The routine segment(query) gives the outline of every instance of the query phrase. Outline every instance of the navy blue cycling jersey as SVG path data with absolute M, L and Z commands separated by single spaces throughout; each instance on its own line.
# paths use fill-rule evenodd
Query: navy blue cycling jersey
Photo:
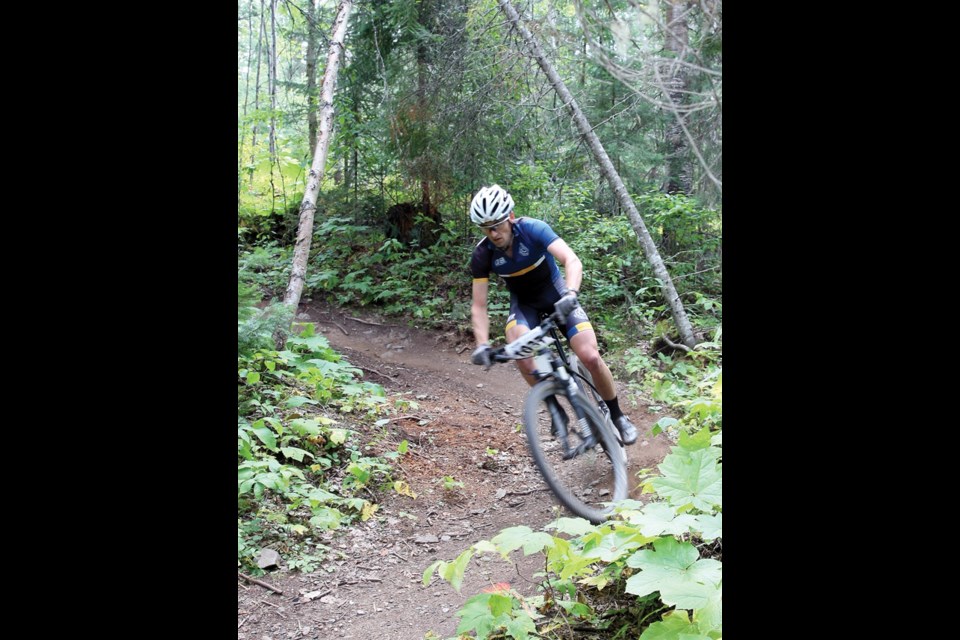
M 547 247 L 559 237 L 548 224 L 538 219 L 523 217 L 516 220 L 512 227 L 514 237 L 512 258 L 499 249 L 487 238 L 481 240 L 473 252 L 470 265 L 473 280 L 488 280 L 492 271 L 503 278 L 511 294 L 522 302 L 535 303 L 542 301 L 551 305 L 568 289 L 553 256 L 548 252 Z
M 474 281 L 488 281 L 491 271 L 503 277 L 510 293 L 510 314 L 507 320 L 506 331 L 519 323 L 529 329 L 539 325 L 541 314 L 552 313 L 556 302 L 568 289 L 554 258 L 546 248 L 559 237 L 546 222 L 532 218 L 518 218 L 512 228 L 514 235 L 512 258 L 498 248 L 487 238 L 480 241 L 472 254 L 471 269 Z M 560 325 L 568 339 L 583 331 L 593 331 L 585 310 L 578 305 Z

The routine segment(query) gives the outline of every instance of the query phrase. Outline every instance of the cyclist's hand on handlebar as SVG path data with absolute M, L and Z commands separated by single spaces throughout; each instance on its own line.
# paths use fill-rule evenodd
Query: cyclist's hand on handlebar
M 472 364 L 482 365 L 488 368 L 492 365 L 491 355 L 493 351 L 488 344 L 484 343 L 476 348 L 471 357 Z
M 564 319 L 579 305 L 576 292 L 569 291 L 555 303 L 555 310 L 562 315 Z

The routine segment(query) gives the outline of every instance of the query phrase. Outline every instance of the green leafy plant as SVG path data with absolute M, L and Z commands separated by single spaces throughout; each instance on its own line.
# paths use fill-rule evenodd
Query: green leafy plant
M 681 431 L 678 443 L 659 466 L 659 475 L 647 474 L 642 487 L 658 499 L 648 503 L 628 499 L 616 504 L 616 518 L 597 526 L 579 518 L 561 517 L 539 532 L 524 526 L 507 528 L 491 539 L 475 543 L 452 562 L 437 560 L 424 570 L 423 581 L 426 586 L 435 573 L 460 592 L 465 572 L 474 554 L 495 553 L 506 559 L 515 551 L 544 554 L 546 571 L 542 574 L 541 595 L 526 598 L 507 587 L 470 597 L 457 615 L 462 618 L 457 633 L 475 633 L 477 638 L 502 637 L 523 638 L 576 622 L 579 630 L 620 628 L 617 637 L 638 637 L 644 640 L 696 638 L 716 639 L 722 637 L 722 559 L 717 555 L 722 537 L 722 490 L 721 433 L 705 427 L 693 432 Z M 618 607 L 602 615 L 593 602 L 599 602 L 599 594 L 614 585 Z
M 442 478 L 442 485 L 445 491 L 455 491 L 464 488 L 464 483 L 455 479 L 453 476 L 447 475 Z
M 238 564 L 256 574 L 259 570 L 252 561 L 266 544 L 282 551 L 288 568 L 310 572 L 320 565 L 325 554 L 323 545 L 311 541 L 310 532 L 333 529 L 374 516 L 378 505 L 357 493 L 373 498 L 372 490 L 390 485 L 392 469 L 386 460 L 360 453 L 357 432 L 338 424 L 347 416 L 364 415 L 372 419 L 382 411 L 387 399 L 381 386 L 357 381 L 359 371 L 331 349 L 325 338 L 314 333 L 312 324 L 300 325 L 288 340 L 286 351 L 272 350 L 269 324 L 251 330 L 256 314 L 242 310 L 247 302 L 241 300 L 238 325 L 241 348 L 238 354 Z M 244 332 L 253 338 L 243 341 Z

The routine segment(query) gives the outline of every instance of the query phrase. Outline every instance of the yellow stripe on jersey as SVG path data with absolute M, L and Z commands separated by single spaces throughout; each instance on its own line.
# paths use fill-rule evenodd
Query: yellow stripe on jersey
M 499 274 L 504 278 L 520 276 L 527 273 L 531 271 L 540 265 L 546 258 L 546 254 L 544 254 L 536 263 L 528 267 L 511 274 Z
M 576 325 L 575 327 L 578 332 L 582 332 L 588 330 L 592 330 L 592 326 L 590 322 L 583 322 Z
M 512 328 L 517 325 L 517 320 L 513 319 L 515 320 L 511 320 L 506 326 L 504 331 L 508 331 Z
M 487 278 L 474 278 L 473 281 L 475 283 L 479 283 L 488 282 L 489 280 L 488 276 Z

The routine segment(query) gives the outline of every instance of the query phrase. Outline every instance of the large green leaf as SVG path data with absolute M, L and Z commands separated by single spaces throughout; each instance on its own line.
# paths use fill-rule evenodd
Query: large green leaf
M 288 338 L 288 342 L 295 344 L 302 344 L 309 348 L 310 350 L 315 352 L 331 348 L 328 339 L 322 335 L 314 335 L 310 337 L 302 337 L 300 336 Z
M 711 541 L 717 538 L 722 538 L 722 512 L 714 515 L 704 514 L 695 515 L 696 523 L 691 529 L 701 532 L 703 540 L 707 541 Z
M 518 640 L 527 640 L 528 634 L 536 632 L 536 626 L 533 620 L 524 611 L 519 611 L 514 619 L 506 624 L 507 633 L 514 638 Z
M 626 592 L 641 596 L 659 591 L 662 602 L 683 609 L 697 609 L 705 606 L 716 591 L 722 577 L 722 566 L 719 561 L 711 559 L 698 559 L 698 552 L 692 544 L 685 542 L 681 543 L 672 537 L 664 537 L 654 542 L 654 550 L 645 549 L 637 552 L 626 561 L 628 566 L 641 569 L 641 572 L 627 579 L 625 588 Z
M 311 525 L 319 529 L 335 529 L 339 527 L 343 515 L 337 509 L 329 507 L 319 507 L 312 510 L 315 515 L 309 519 Z
M 692 527 L 696 528 L 697 521 L 694 516 L 687 514 L 677 515 L 675 509 L 668 504 L 661 502 L 656 502 L 646 505 L 642 511 L 629 513 L 628 520 L 631 524 L 638 525 L 642 534 L 649 537 L 655 537 L 665 534 L 677 536 L 685 534 Z
M 277 451 L 276 438 L 274 432 L 266 426 L 252 426 L 250 430 L 254 432 L 263 443 L 266 446 L 273 451 Z M 254 424 L 263 424 L 261 420 Z
M 680 432 L 678 443 L 680 447 L 689 451 L 704 449 L 710 446 L 710 439 L 711 437 L 709 429 L 701 429 L 692 435 L 684 431 Z
M 561 533 L 565 533 L 572 536 L 579 536 L 593 530 L 593 525 L 587 520 L 583 518 L 576 518 L 562 517 L 544 527 L 546 529 L 555 529 Z
M 286 405 L 291 408 L 296 408 L 301 406 L 304 404 L 318 404 L 316 400 L 310 399 L 299 395 L 297 396 L 293 396 L 286 400 Z
M 701 634 L 697 625 L 689 621 L 686 610 L 675 610 L 666 614 L 661 621 L 655 622 L 645 629 L 638 640 L 710 640 L 708 636 Z
M 668 499 L 671 504 L 678 506 L 689 504 L 700 510 L 710 512 L 715 510 L 713 506 L 722 507 L 722 467 L 716 460 L 720 453 L 715 447 L 690 452 L 681 450 L 667 456 L 658 467 L 663 475 L 650 481 L 658 494 Z
M 448 563 L 446 561 L 438 560 L 428 566 L 424 571 L 422 577 L 422 582 L 423 586 L 428 586 L 432 580 L 434 572 L 439 568 L 442 572 Z
M 317 421 L 309 419 L 295 419 L 289 422 L 289 428 L 299 435 L 318 435 L 321 431 L 320 425 Z
M 498 617 L 505 614 L 509 614 L 513 609 L 513 598 L 500 594 L 493 593 L 489 598 L 488 605 L 491 612 L 494 617 Z
M 627 553 L 642 546 L 648 542 L 634 532 L 616 530 L 605 534 L 600 538 L 599 542 L 585 549 L 583 556 L 587 558 L 596 558 L 608 563 L 614 562 Z
M 490 541 L 497 545 L 501 554 L 506 558 L 511 552 L 523 546 L 524 555 L 540 552 L 546 547 L 553 546 L 553 537 L 543 532 L 534 532 L 529 527 L 521 525 L 504 529 Z
M 487 638 L 491 630 L 510 623 L 510 618 L 504 615 L 494 618 L 488 605 L 492 594 L 479 594 L 469 599 L 456 614 L 461 617 L 461 621 L 457 628 L 456 633 L 460 634 L 473 630 L 477 633 L 477 640 L 483 640 Z
M 702 632 L 707 633 L 714 631 L 722 631 L 722 584 L 710 597 L 706 605 L 694 612 L 693 617 L 699 628 Z
M 456 560 L 448 564 L 443 569 L 441 573 L 441 577 L 448 581 L 459 594 L 461 587 L 466 567 L 474 553 L 472 548 L 469 548 L 461 553 Z
M 288 458 L 293 459 L 299 462 L 303 461 L 304 456 L 315 457 L 312 453 L 302 449 L 294 447 L 281 447 L 280 452 Z
M 481 540 L 474 544 L 472 548 L 478 553 L 495 553 L 499 551 L 496 546 L 491 542 L 487 540 Z
M 307 495 L 307 498 L 310 502 L 311 508 L 320 506 L 334 499 L 338 498 L 338 496 L 320 487 L 311 487 Z

